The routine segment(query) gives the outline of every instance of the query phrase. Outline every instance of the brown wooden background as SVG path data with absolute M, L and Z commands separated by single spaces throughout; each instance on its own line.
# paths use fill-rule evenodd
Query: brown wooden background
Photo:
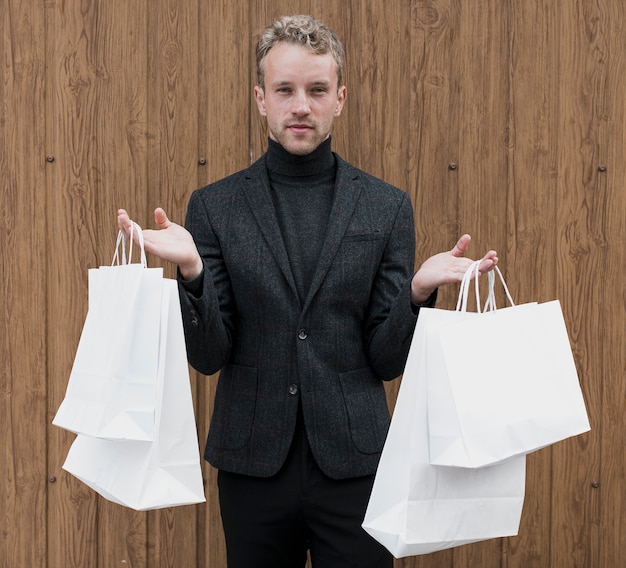
M 519 535 L 396 562 L 405 568 L 623 568 L 626 564 L 626 357 L 625 340 L 626 286 L 626 18 L 623 0 L 258 0 L 0 0 L 0 236 L 2 288 L 0 292 L 0 564 L 1 568 L 120 567 L 223 567 L 225 558 L 213 471 L 205 466 L 207 504 L 139 514 L 107 502 L 60 469 L 73 436 L 49 424 L 63 396 L 87 307 L 87 268 L 110 262 L 116 233 L 115 210 L 122 205 L 142 226 L 152 226 L 152 209 L 161 204 L 175 221 L 182 222 L 191 190 L 247 165 L 264 150 L 266 134 L 252 101 L 253 74 L 252 37 L 277 16 L 286 13 L 312 13 L 333 27 L 346 42 L 348 102 L 334 134 L 334 149 L 351 162 L 407 190 L 414 202 L 419 259 L 451 247 L 461 232 L 473 234 L 472 253 L 495 247 L 516 302 L 561 300 L 591 420 L 593 431 L 530 455 L 525 506 Z M 205 437 L 215 381 L 192 375 L 200 438 Z M 441 306 L 452 307 L 455 289 L 443 293 Z M 392 405 L 399 381 L 388 390 Z

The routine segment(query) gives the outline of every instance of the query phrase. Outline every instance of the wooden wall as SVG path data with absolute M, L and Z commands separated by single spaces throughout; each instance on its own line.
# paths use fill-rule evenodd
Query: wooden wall
M 526 500 L 519 535 L 396 562 L 402 568 L 621 568 L 626 561 L 626 358 L 625 339 L 626 193 L 626 17 L 622 0 L 257 0 L 0 0 L 0 236 L 2 289 L 0 293 L 0 567 L 5 568 L 113 567 L 221 567 L 226 565 L 213 470 L 205 466 L 207 504 L 139 514 L 107 502 L 60 469 L 73 436 L 50 425 L 63 396 L 87 307 L 87 268 L 110 262 L 116 233 L 115 210 L 124 206 L 142 226 L 152 226 L 152 209 L 163 205 L 174 221 L 182 222 L 191 190 L 243 167 L 262 153 L 267 136 L 252 101 L 253 74 L 252 37 L 277 16 L 286 13 L 312 13 L 333 27 L 346 42 L 348 103 L 334 133 L 334 147 L 344 158 L 408 191 L 414 204 L 419 260 L 450 247 L 462 231 L 473 234 L 472 253 L 495 247 L 516 302 L 561 299 L 593 430 L 529 456 Z M 215 379 L 192 375 L 200 439 L 206 435 Z M 455 289 L 443 292 L 441 306 L 452 307 Z M 392 405 L 399 381 L 388 390 Z

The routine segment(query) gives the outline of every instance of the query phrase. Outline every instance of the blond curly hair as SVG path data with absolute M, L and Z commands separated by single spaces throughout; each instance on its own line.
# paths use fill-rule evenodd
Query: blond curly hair
M 310 48 L 314 53 L 321 54 L 331 53 L 337 64 L 338 87 L 342 84 L 344 49 L 341 42 L 335 33 L 322 22 L 308 15 L 292 15 L 282 17 L 265 29 L 259 36 L 256 47 L 256 58 L 257 80 L 259 86 L 264 89 L 264 60 L 271 49 L 280 42 L 287 42 L 299 44 Z

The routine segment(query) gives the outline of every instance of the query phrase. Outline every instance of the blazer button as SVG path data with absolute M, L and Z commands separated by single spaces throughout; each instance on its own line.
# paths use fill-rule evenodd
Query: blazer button
M 297 394 L 299 389 L 297 384 L 291 384 L 289 387 L 289 392 L 291 395 L 295 395 Z
M 298 338 L 301 340 L 305 340 L 308 336 L 306 329 L 303 328 L 298 331 Z

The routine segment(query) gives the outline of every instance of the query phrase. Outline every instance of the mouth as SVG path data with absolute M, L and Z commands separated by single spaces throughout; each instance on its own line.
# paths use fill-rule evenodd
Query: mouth
M 309 125 L 305 124 L 295 123 L 297 124 L 290 124 L 288 127 L 289 130 L 295 134 L 303 134 L 313 129 L 313 127 Z

